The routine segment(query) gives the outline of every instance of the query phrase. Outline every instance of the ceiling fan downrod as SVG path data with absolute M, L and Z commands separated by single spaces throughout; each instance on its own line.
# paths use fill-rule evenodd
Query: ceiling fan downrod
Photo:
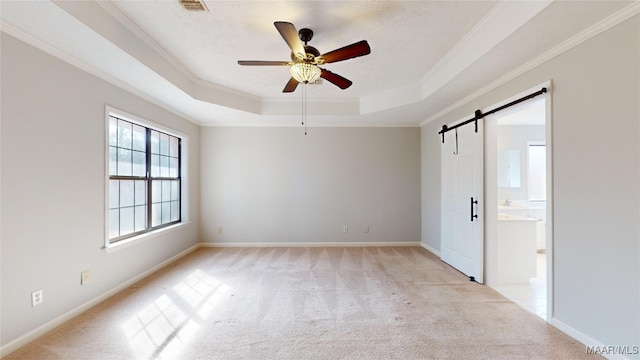
M 313 37 L 313 33 L 314 34 L 312 30 L 308 28 L 303 28 L 298 31 L 298 35 L 301 41 L 303 41 L 305 46 Z

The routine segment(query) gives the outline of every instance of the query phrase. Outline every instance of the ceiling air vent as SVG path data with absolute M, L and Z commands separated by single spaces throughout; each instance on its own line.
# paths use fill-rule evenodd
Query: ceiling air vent
M 186 10 L 191 11 L 208 11 L 207 7 L 206 6 L 203 1 L 197 0 L 179 0 L 180 3 Z

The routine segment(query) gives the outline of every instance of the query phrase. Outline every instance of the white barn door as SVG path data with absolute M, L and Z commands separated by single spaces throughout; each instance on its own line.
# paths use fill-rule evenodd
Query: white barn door
M 482 120 L 479 120 L 477 134 L 473 122 L 445 133 L 445 142 L 442 146 L 441 157 L 441 252 L 441 259 L 479 283 L 483 283 L 484 242 L 483 191 L 483 151 L 484 137 Z

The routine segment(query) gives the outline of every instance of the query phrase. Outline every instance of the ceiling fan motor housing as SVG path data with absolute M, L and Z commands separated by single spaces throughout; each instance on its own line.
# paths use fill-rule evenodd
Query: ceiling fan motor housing
M 320 52 L 314 47 L 306 45 L 313 37 L 313 31 L 308 28 L 303 28 L 298 31 L 298 35 L 301 41 L 304 42 L 305 56 L 304 62 L 311 63 L 315 63 L 315 58 L 319 56 Z M 300 61 L 292 51 L 291 57 L 292 61 L 296 62 Z
M 320 52 L 315 48 L 311 46 L 305 45 L 304 47 L 306 55 L 304 62 L 311 63 L 315 63 L 315 58 L 319 56 Z M 301 62 L 293 52 L 291 54 L 291 58 L 294 63 L 297 62 Z

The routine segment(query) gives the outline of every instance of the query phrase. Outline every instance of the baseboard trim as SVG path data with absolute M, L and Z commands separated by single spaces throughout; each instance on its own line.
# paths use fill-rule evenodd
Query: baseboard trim
M 438 257 L 441 257 L 440 251 L 439 251 L 432 247 L 426 244 L 421 242 L 420 245 L 423 248 L 432 253 Z
M 238 247 L 378 247 L 401 246 L 420 246 L 420 242 L 280 242 L 278 243 L 200 243 L 201 247 L 221 248 Z
M 65 313 L 32 330 L 1 347 L 0 348 L 0 358 L 8 355 L 57 327 L 81 314 L 125 289 L 150 275 L 171 263 L 187 255 L 200 247 L 200 244 L 197 244 L 162 262 L 140 274 L 115 287 L 92 299 Z
M 596 347 L 601 349 L 606 347 L 605 345 L 589 336 L 570 326 L 554 317 L 552 317 L 550 323 L 550 324 L 571 337 L 585 345 L 585 355 L 586 353 L 587 347 Z M 626 360 L 631 359 L 620 354 L 599 354 L 607 359 L 612 360 Z

